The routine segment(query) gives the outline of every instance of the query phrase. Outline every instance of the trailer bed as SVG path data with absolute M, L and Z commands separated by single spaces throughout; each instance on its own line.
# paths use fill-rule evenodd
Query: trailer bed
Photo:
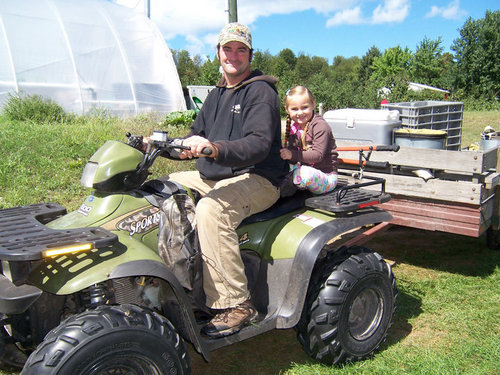
M 372 152 L 370 161 L 388 161 L 387 168 L 364 168 L 363 177 L 381 177 L 386 179 L 386 191 L 393 198 L 380 206 L 392 214 L 394 218 L 389 224 L 398 225 L 434 231 L 439 231 L 464 235 L 477 238 L 489 228 L 498 230 L 499 204 L 496 194 L 500 179 L 497 166 L 499 149 L 469 151 L 465 150 L 461 151 L 426 149 L 407 147 L 401 147 L 398 152 Z M 339 181 L 350 183 L 359 180 L 352 175 L 360 168 L 346 164 L 339 164 Z M 355 151 L 339 151 L 339 157 L 345 159 L 358 159 L 359 153 Z M 339 146 L 353 146 L 350 144 L 339 144 Z

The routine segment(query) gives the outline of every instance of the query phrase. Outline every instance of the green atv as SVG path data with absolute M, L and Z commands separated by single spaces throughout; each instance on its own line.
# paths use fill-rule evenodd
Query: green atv
M 127 374 L 189 374 L 191 370 L 186 340 L 209 362 L 211 351 L 275 329 L 296 328 L 298 339 L 307 353 L 320 362 L 332 365 L 369 357 L 385 339 L 395 313 L 397 292 L 395 279 L 390 266 L 377 254 L 364 247 L 337 245 L 343 235 L 357 229 L 392 220 L 392 216 L 374 205 L 391 199 L 384 189 L 384 179 L 361 184 L 340 186 L 333 192 L 319 197 L 300 191 L 290 198 L 282 198 L 270 209 L 247 218 L 237 229 L 252 300 L 259 314 L 257 321 L 231 336 L 213 339 L 204 336 L 199 332 L 211 314 L 193 291 L 183 286 L 170 267 L 163 262 L 158 252 L 159 202 L 179 192 L 167 180 L 147 180 L 150 168 L 158 156 L 166 156 L 182 147 L 162 132 L 150 140 L 146 151 L 142 150 L 142 137 L 128 135 L 128 142 L 108 141 L 91 157 L 84 170 L 81 183 L 94 189 L 77 210 L 69 213 L 61 206 L 51 203 L 37 204 L 0 210 L 0 312 L 2 319 L 0 342 L 0 358 L 8 363 L 15 356 L 23 374 L 93 375 L 114 373 Z

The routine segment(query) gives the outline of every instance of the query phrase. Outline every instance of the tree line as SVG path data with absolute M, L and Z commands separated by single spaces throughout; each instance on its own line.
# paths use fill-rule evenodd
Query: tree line
M 302 54 L 296 55 L 291 49 L 285 48 L 274 56 L 267 51 L 255 50 L 251 69 L 258 69 L 279 79 L 277 86 L 281 98 L 287 89 L 297 84 L 307 85 L 316 97 L 318 103 L 323 103 L 325 109 L 350 108 L 376 108 L 380 106 L 380 101 L 385 98 L 390 102 L 398 102 L 416 100 L 444 100 L 444 95 L 440 92 L 427 90 L 419 92 L 409 90 L 409 83 L 414 82 L 449 90 L 448 100 L 463 101 L 467 109 L 500 109 L 500 11 L 486 11 L 484 18 L 474 20 L 470 17 L 459 30 L 460 36 L 454 40 L 451 49 L 454 53 L 444 52 L 441 37 L 435 40 L 424 37 L 413 52 L 407 47 L 395 46 L 382 52 L 374 45 L 361 57 L 350 57 L 336 56 L 330 65 L 326 58 Z M 202 61 L 200 56 L 191 57 L 186 50 L 172 50 L 182 85 L 215 85 L 220 78 L 219 63 L 216 57 Z

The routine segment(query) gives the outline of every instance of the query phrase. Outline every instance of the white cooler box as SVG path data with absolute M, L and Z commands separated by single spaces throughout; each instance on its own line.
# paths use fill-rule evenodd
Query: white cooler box
M 325 112 L 323 116 L 332 129 L 333 133 L 338 145 L 389 145 L 393 144 L 393 129 L 401 127 L 400 114 L 398 110 L 368 109 L 348 109 L 330 110 Z

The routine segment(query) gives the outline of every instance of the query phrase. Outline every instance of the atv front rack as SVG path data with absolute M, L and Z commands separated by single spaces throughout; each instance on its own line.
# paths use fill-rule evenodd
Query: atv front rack
M 94 248 L 111 246 L 118 241 L 118 237 L 113 233 L 98 227 L 92 227 L 60 230 L 47 227 L 45 223 L 66 213 L 66 209 L 58 204 L 50 203 L 42 203 L 0 210 L 0 259 L 11 261 L 29 261 L 42 259 L 45 251 L 74 245 L 91 243 Z
M 336 213 L 343 213 L 352 212 L 364 208 L 389 201 L 392 197 L 387 193 L 385 193 L 385 179 L 381 178 L 375 178 L 371 181 L 343 186 L 339 186 L 331 193 L 319 196 L 314 196 L 306 199 L 304 204 L 308 207 Z M 377 185 L 380 184 L 380 191 L 369 190 L 361 188 L 369 186 Z

